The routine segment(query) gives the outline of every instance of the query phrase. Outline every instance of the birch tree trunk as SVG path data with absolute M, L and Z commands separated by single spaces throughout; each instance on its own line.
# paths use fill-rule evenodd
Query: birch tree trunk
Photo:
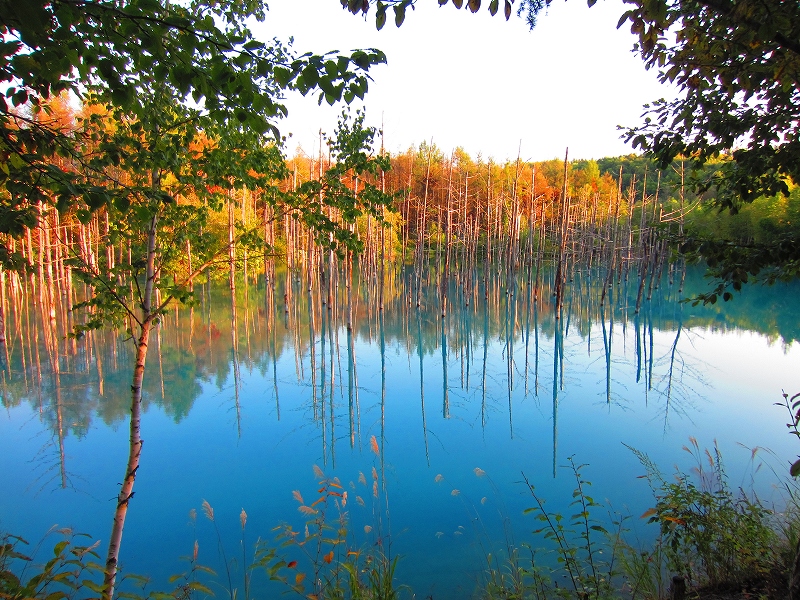
M 140 330 L 136 345 L 136 356 L 131 388 L 132 393 L 130 426 L 129 453 L 124 479 L 118 496 L 108 548 L 103 589 L 103 600 L 113 600 L 122 537 L 128 506 L 134 494 L 133 488 L 139 465 L 143 441 L 140 434 L 142 394 L 142 386 L 147 354 L 149 336 L 155 315 L 152 310 L 152 299 L 157 273 L 155 266 L 156 242 L 158 215 L 154 214 L 148 228 L 148 239 L 146 265 L 146 281 L 141 306 Z

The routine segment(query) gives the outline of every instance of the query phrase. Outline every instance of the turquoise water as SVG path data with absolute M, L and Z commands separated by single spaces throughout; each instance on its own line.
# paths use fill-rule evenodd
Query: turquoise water
M 522 511 L 535 504 L 522 480 L 528 478 L 549 510 L 567 513 L 575 481 L 563 467 L 572 456 L 592 483 L 592 496 L 631 518 L 629 524 L 642 541 L 653 535 L 638 518 L 653 502 L 640 465 L 626 445 L 647 453 L 665 472 L 694 466 L 693 458 L 682 449 L 693 435 L 702 449 L 718 443 L 733 485 L 756 489 L 765 501 L 781 502 L 775 478 L 798 452 L 779 406 L 782 391 L 800 391 L 799 315 L 796 286 L 748 289 L 732 303 L 697 308 L 678 300 L 706 286 L 699 271 L 688 271 L 683 295 L 678 276 L 664 279 L 639 314 L 635 313 L 636 282 L 620 282 L 600 306 L 600 285 L 587 274 L 574 275 L 561 319 L 555 320 L 547 283 L 537 303 L 529 302 L 524 280 L 511 295 L 497 282 L 487 302 L 481 286 L 467 299 L 454 282 L 450 292 L 450 311 L 443 320 L 434 292 L 423 296 L 419 310 L 409 282 L 398 275 L 387 289 L 384 315 L 377 310 L 375 281 L 355 285 L 352 337 L 346 328 L 343 284 L 334 310 L 322 306 L 316 286 L 311 297 L 299 276 L 285 305 L 282 275 L 274 291 L 263 283 L 238 287 L 233 298 L 227 287 L 203 286 L 195 307 L 169 313 L 151 340 L 147 366 L 142 462 L 125 528 L 121 558 L 124 572 L 149 574 L 157 589 L 183 568 L 197 538 L 200 561 L 224 574 L 215 526 L 202 516 L 201 501 L 210 503 L 227 560 L 238 570 L 242 551 L 240 513 L 246 510 L 245 554 L 259 536 L 270 540 L 281 522 L 302 531 L 304 519 L 291 492 L 298 490 L 309 504 L 318 492 L 314 465 L 348 489 L 352 545 L 379 548 L 400 559 L 397 576 L 420 597 L 461 598 L 477 589 L 488 552 L 502 555 L 509 537 L 516 543 L 541 543 L 530 532 L 540 525 Z M 39 342 L 39 366 L 30 340 L 36 309 L 33 304 L 9 337 L 11 376 L 4 390 L 0 437 L 0 529 L 37 541 L 56 523 L 99 538 L 102 556 L 126 459 L 132 346 L 121 336 L 101 331 L 71 348 L 63 343 L 58 382 Z M 373 494 L 373 468 L 379 484 L 377 499 Z

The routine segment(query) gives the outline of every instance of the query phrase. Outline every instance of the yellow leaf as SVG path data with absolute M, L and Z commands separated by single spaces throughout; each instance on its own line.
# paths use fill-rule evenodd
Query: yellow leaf
M 673 522 L 679 525 L 684 525 L 686 522 L 684 520 L 677 518 L 668 516 L 664 516 L 663 518 L 668 521 Z
M 306 574 L 301 572 L 302 573 L 297 573 L 295 579 L 295 585 L 299 585 L 302 583 L 306 576 Z
M 370 439 L 370 447 L 372 451 L 376 456 L 379 455 L 379 447 L 375 436 L 373 434 Z
M 657 514 L 657 510 L 654 508 L 650 508 L 642 514 L 640 518 L 646 518 L 654 515 Z
M 323 556 L 323 559 L 326 564 L 330 564 L 333 561 L 334 553 L 332 549 L 330 552 Z

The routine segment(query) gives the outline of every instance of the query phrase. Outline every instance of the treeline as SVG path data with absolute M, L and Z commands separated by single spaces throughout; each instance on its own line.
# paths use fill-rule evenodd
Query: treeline
M 179 297 L 208 276 L 227 275 L 232 288 L 238 276 L 248 280 L 262 274 L 274 282 L 276 261 L 287 264 L 286 276 L 300 271 L 309 288 L 336 280 L 340 271 L 356 268 L 378 285 L 381 299 L 389 266 L 413 265 L 415 280 L 410 293 L 419 305 L 425 288 L 440 296 L 444 312 L 451 277 L 465 289 L 476 289 L 477 266 L 486 265 L 504 276 L 498 285 L 509 287 L 524 272 L 537 299 L 542 264 L 556 265 L 555 298 L 563 298 L 563 285 L 575 265 L 606 268 L 606 282 L 631 272 L 638 281 L 637 308 L 669 259 L 665 232 L 681 232 L 743 240 L 758 239 L 788 227 L 799 227 L 800 192 L 795 188 L 789 198 L 761 199 L 732 216 L 716 214 L 689 184 L 699 176 L 680 161 L 660 172 L 649 159 L 635 155 L 595 160 L 555 159 L 541 162 L 476 160 L 460 149 L 445 151 L 430 142 L 394 155 L 372 149 L 382 168 L 359 174 L 340 168 L 340 149 L 359 133 L 354 126 L 343 139 L 321 137 L 316 152 L 283 158 L 276 148 L 262 148 L 263 175 L 255 158 L 241 158 L 244 185 L 226 187 L 224 178 L 201 172 L 182 173 L 170 166 L 159 181 L 166 200 L 176 205 L 167 219 L 161 218 L 159 286 Z M 21 223 L 22 235 L 5 238 L 5 265 L 23 268 L 2 271 L 3 296 L 8 282 L 18 290 L 24 285 L 50 315 L 52 340 L 63 339 L 82 323 L 71 308 L 91 299 L 98 277 L 134 288 L 142 270 L 146 231 L 130 227 L 131 216 L 144 210 L 136 205 L 107 201 L 102 189 L 124 187 L 144 175 L 108 166 L 106 179 L 97 185 L 98 202 L 61 209 L 57 198 L 50 204 L 40 202 L 37 223 Z M 48 118 L 86 140 L 86 157 L 91 156 L 92 128 L 113 129 L 115 117 L 97 105 L 75 109 L 64 97 L 50 103 Z M 198 136 L 185 151 L 190 156 L 218 152 L 218 141 Z M 59 167 L 81 171 L 83 162 L 66 156 Z M 331 199 L 331 179 L 347 193 Z M 92 274 L 89 284 L 81 285 L 73 273 Z M 488 269 L 482 269 L 483 287 L 488 296 Z M 187 291 L 175 290 L 178 281 L 190 281 Z M 186 278 L 201 266 L 204 274 Z M 714 176 L 712 163 L 703 176 Z M 361 251 L 356 262 L 350 248 Z
M 751 203 L 740 207 L 737 213 L 721 212 L 713 206 L 700 205 L 687 215 L 687 226 L 691 233 L 703 238 L 722 239 L 743 243 L 765 243 L 782 234 L 792 234 L 795 238 L 800 236 L 800 187 L 791 184 L 789 196 L 759 197 Z
M 433 284 L 445 295 L 452 275 L 465 286 L 474 286 L 475 267 L 482 264 L 506 274 L 507 283 L 524 268 L 536 289 L 542 263 L 551 260 L 561 265 L 558 298 L 570 264 L 610 265 L 609 273 L 627 271 L 638 259 L 641 279 L 654 274 L 667 258 L 657 228 L 681 215 L 663 213 L 664 202 L 675 190 L 677 173 L 656 173 L 646 161 L 635 156 L 599 161 L 496 162 L 473 159 L 459 149 L 446 153 L 430 143 L 393 156 L 373 150 L 371 168 L 358 170 L 366 162 L 376 132 L 362 129 L 360 121 L 320 141 L 316 153 L 285 159 L 275 147 L 256 148 L 249 155 L 230 158 L 224 137 L 192 134 L 190 143 L 181 150 L 182 136 L 157 127 L 145 137 L 133 122 L 119 122 L 102 106 L 73 107 L 63 96 L 35 116 L 81 140 L 83 155 L 58 157 L 58 168 L 95 181 L 83 203 L 61 203 L 58 197 L 38 202 L 37 220 L 17 223 L 19 233 L 3 240 L 4 273 L 17 290 L 24 284 L 51 316 L 53 340 L 107 322 L 109 306 L 126 294 L 125 285 L 135 297 L 152 246 L 147 234 L 158 210 L 156 285 L 171 297 L 185 297 L 194 283 L 214 274 L 227 274 L 232 287 L 238 275 L 248 279 L 259 273 L 274 281 L 276 260 L 304 273 L 309 286 L 336 280 L 338 269 L 358 268 L 383 288 L 387 265 L 413 263 L 417 279 L 414 291 L 418 304 L 423 286 Z M 94 153 L 119 153 L 119 160 L 100 167 L 91 164 Z M 109 131 L 126 132 L 114 148 L 99 147 Z M 223 177 L 215 171 L 234 160 L 236 179 Z M 158 155 L 181 157 L 158 167 Z M 82 317 L 71 309 L 87 301 Z M 99 290 L 107 295 L 100 301 L 91 301 Z M 139 164 L 136 155 L 147 156 L 147 164 Z M 351 250 L 361 251 L 357 263 Z M 116 322 L 124 327 L 124 313 Z

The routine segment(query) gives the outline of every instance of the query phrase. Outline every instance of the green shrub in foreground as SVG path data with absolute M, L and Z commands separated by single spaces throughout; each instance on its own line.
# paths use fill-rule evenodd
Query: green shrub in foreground
M 571 458 L 567 468 L 572 470 L 576 483 L 571 506 L 578 511 L 568 518 L 547 511 L 531 484 L 525 481 L 537 506 L 528 509 L 543 526 L 533 532 L 544 537 L 544 542 L 510 549 L 508 564 L 500 568 L 490 562 L 483 594 L 487 598 L 518 599 L 575 598 L 582 600 L 624 597 L 633 599 L 656 600 L 668 597 L 671 579 L 676 578 L 689 587 L 735 585 L 763 578 L 775 572 L 789 575 L 793 532 L 799 531 L 796 512 L 788 511 L 781 520 L 755 497 L 750 497 L 741 489 L 730 489 L 718 449 L 700 451 L 696 440 L 690 438 L 690 447 L 683 448 L 697 459 L 697 466 L 691 475 L 679 471 L 668 481 L 644 452 L 631 449 L 646 469 L 646 477 L 653 491 L 656 505 L 642 516 L 660 528 L 655 542 L 644 551 L 627 542 L 624 518 L 611 516 L 612 529 L 607 531 L 597 514 L 608 510 L 586 493 L 589 483 L 582 478 L 583 465 L 576 465 Z M 556 567 L 546 557 L 553 552 L 556 558 Z
M 725 583 L 740 583 L 766 575 L 779 564 L 779 556 L 777 550 L 780 546 L 774 513 L 763 506 L 757 498 L 751 498 L 742 490 L 732 490 L 728 484 L 718 447 L 705 451 L 703 456 L 695 439 L 690 437 L 691 447 L 683 447 L 698 460 L 694 478 L 684 473 L 677 473 L 672 481 L 668 481 L 646 455 L 633 450 L 647 471 L 647 477 L 656 498 L 656 506 L 645 513 L 650 522 L 659 525 L 658 546 L 668 571 L 684 577 L 690 586 L 705 585 L 715 586 Z

